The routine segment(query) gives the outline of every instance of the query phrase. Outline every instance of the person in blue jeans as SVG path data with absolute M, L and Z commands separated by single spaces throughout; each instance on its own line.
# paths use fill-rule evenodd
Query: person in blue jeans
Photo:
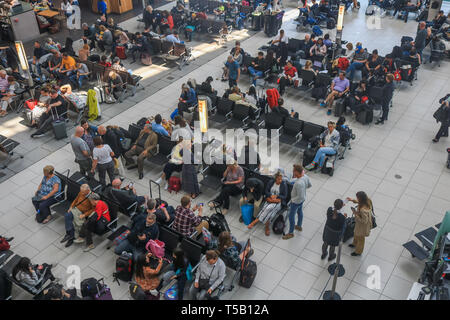
M 368 55 L 367 53 L 361 45 L 360 45 L 356 47 L 355 54 L 354 53 L 353 61 L 350 65 L 346 71 L 349 80 L 352 81 L 356 70 L 362 70 L 368 59 Z
M 255 87 L 256 85 L 256 79 L 263 77 L 266 66 L 263 52 L 258 52 L 258 56 L 253 62 L 252 60 L 252 65 L 248 67 L 248 70 L 252 78 L 252 83 Z
M 303 204 L 306 198 L 306 190 L 312 186 L 309 177 L 305 173 L 303 166 L 299 164 L 295 164 L 293 167 L 293 178 L 296 179 L 293 186 L 291 193 L 291 201 L 289 211 L 289 233 L 282 237 L 283 240 L 287 240 L 294 237 L 294 229 L 302 232 L 303 210 Z M 295 224 L 295 218 L 297 214 L 298 218 L 297 224 Z
M 313 170 L 317 168 L 321 169 L 324 164 L 325 159 L 326 155 L 332 155 L 336 154 L 340 139 L 339 131 L 335 130 L 336 126 L 335 122 L 329 121 L 327 125 L 328 129 L 326 130 L 319 136 L 320 140 L 320 147 L 315 156 L 314 160 L 310 164 L 305 167 L 306 170 Z
M 238 80 L 239 82 L 240 72 L 240 67 L 238 62 L 233 59 L 233 56 L 229 55 L 225 64 L 225 78 L 228 78 L 229 86 L 231 88 L 237 85 Z
M 79 89 L 81 89 L 83 82 L 83 80 L 87 79 L 89 74 L 89 70 L 85 63 L 77 63 L 76 66 L 76 73 L 74 72 L 70 77 L 71 82 L 72 82 L 77 85 Z

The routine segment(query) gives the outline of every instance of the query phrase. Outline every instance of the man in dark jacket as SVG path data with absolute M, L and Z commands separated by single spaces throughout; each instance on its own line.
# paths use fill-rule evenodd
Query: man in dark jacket
M 391 74 L 387 74 L 386 77 L 386 83 L 383 87 L 383 91 L 382 110 L 382 117 L 375 123 L 376 125 L 380 124 L 384 124 L 384 121 L 387 120 L 389 109 L 390 102 L 393 96 L 394 89 L 393 79 L 394 81 L 394 76 Z
M 448 134 L 448 130 L 450 123 L 450 94 L 447 94 L 445 97 L 440 99 L 439 102 L 441 103 L 441 107 L 439 109 L 440 111 L 434 114 L 437 116 L 436 120 L 437 122 L 441 122 L 441 126 L 435 137 L 432 141 L 436 144 L 442 136 L 444 137 L 448 137 L 449 133 Z
M 139 255 L 145 252 L 145 247 L 150 239 L 156 240 L 159 236 L 159 230 L 158 225 L 156 222 L 156 215 L 153 213 L 142 213 L 133 218 L 132 227 L 130 232 L 126 239 L 121 242 L 114 250 L 115 254 L 120 255 L 125 251 L 133 254 L 133 259 L 136 260 Z
M 124 138 L 119 135 L 119 130 L 115 130 L 115 129 L 111 127 L 105 128 L 104 126 L 100 125 L 97 130 L 98 130 L 98 134 L 102 137 L 104 144 L 108 144 L 110 146 L 114 153 L 116 157 L 119 157 L 123 152 L 122 147 L 120 142 L 120 138 Z
M 152 31 L 155 32 L 156 32 L 157 28 L 156 16 L 153 10 L 152 6 L 148 5 L 150 6 L 147 6 L 143 13 L 143 20 L 145 25 L 145 29 L 147 29 L 150 27 L 152 27 Z

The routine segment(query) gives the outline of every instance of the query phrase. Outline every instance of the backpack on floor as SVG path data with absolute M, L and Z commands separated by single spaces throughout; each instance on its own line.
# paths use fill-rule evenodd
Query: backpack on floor
M 215 237 L 219 236 L 221 232 L 226 231 L 230 232 L 230 229 L 224 215 L 220 213 L 215 213 L 209 217 L 209 230 Z
M 127 252 L 124 252 L 117 258 L 116 263 L 116 271 L 113 275 L 115 280 L 119 279 L 123 281 L 128 282 L 132 280 L 133 272 L 133 255 Z
M 312 89 L 311 96 L 317 100 L 321 99 L 325 99 L 326 97 L 327 92 L 328 88 L 326 87 L 315 87 Z
M 257 266 L 256 262 L 247 258 L 246 258 L 243 263 L 241 270 L 239 281 L 239 285 L 246 288 L 250 288 L 252 285 L 256 276 L 257 272 Z
M 98 288 L 102 288 L 102 286 L 99 282 L 99 281 L 94 278 L 88 278 L 84 280 L 83 280 L 80 285 L 81 290 L 81 294 L 83 298 L 87 298 L 86 297 L 94 299 L 96 294 L 98 293 Z
M 171 192 L 173 191 L 177 193 L 177 192 L 181 190 L 181 180 L 179 177 L 173 176 L 171 177 L 170 177 L 168 182 L 169 186 L 168 187 L 168 191 Z
M 283 234 L 285 227 L 285 220 L 283 214 L 280 214 L 275 220 L 272 227 L 274 234 Z
M 327 21 L 327 29 L 334 29 L 336 25 L 336 22 L 334 18 L 329 18 Z
M 152 64 L 152 59 L 150 55 L 146 53 L 142 53 L 141 58 L 141 63 L 146 66 L 151 66 Z
M 322 31 L 318 25 L 316 25 L 312 27 L 312 32 L 318 37 L 322 36 L 323 32 Z

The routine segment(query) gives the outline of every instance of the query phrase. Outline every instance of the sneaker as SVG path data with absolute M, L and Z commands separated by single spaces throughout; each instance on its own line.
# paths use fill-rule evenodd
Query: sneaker
M 354 252 L 350 254 L 352 255 L 350 256 L 361 256 L 361 254 L 356 254 L 358 253 Z
M 321 102 L 320 105 L 321 107 L 325 107 L 327 105 L 323 102 Z
M 327 115 L 331 115 L 332 111 L 331 113 L 331 110 L 328 110 L 327 113 Z
M 74 239 L 72 238 L 70 239 L 69 239 L 65 245 L 66 248 L 70 247 L 74 242 Z
M 71 237 L 69 234 L 66 234 L 62 240 L 61 239 L 60 243 L 63 243 L 69 240 Z
M 352 248 L 356 247 L 352 244 L 347 245 Z
M 328 254 L 329 253 L 326 253 L 321 255 L 321 260 L 324 260 Z
M 83 238 L 78 238 L 74 240 L 74 243 L 80 244 L 78 243 L 82 243 L 86 240 Z
M 313 162 L 311 163 L 304 168 L 307 170 L 313 170 L 315 168 L 315 164 Z
M 287 240 L 293 238 L 294 236 L 294 234 L 290 233 L 287 234 L 282 237 L 283 240 Z
M 161 184 L 162 180 L 162 178 L 160 178 L 155 181 L 157 184 Z
M 336 258 L 336 254 L 335 254 L 331 256 L 329 256 L 328 261 L 331 261 L 335 259 Z
M 45 136 L 45 134 L 41 133 L 43 134 L 37 134 L 35 133 L 30 136 L 33 138 L 39 138 Z
M 440 141 L 437 139 L 432 139 L 433 143 L 437 143 Z
M 302 231 L 302 227 L 298 226 L 295 226 L 295 230 L 300 231 Z
M 168 183 L 166 183 L 164 189 L 165 190 L 167 191 L 169 186 Z
M 92 244 L 88 246 L 82 251 L 84 252 L 88 252 L 95 248 L 95 246 L 96 245 Z

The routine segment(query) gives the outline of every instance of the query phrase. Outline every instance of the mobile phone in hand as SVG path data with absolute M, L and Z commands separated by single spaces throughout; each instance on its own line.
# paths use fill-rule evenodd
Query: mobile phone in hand
M 160 206 L 160 208 L 164 208 L 165 206 L 165 204 L 163 202 Z

